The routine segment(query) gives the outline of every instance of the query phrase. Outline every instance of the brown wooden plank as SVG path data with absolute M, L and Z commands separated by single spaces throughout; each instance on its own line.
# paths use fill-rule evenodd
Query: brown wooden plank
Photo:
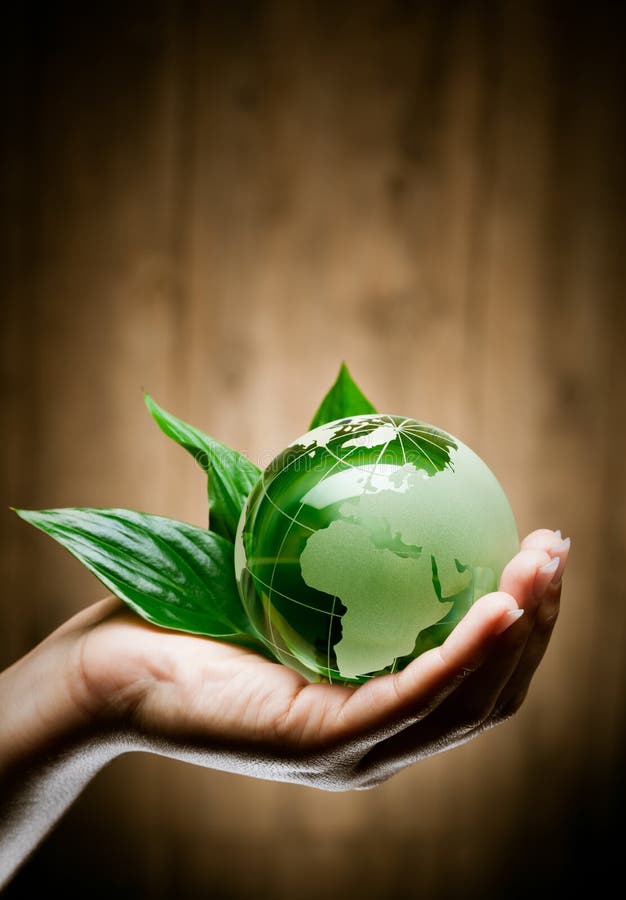
M 575 538 L 564 615 L 528 702 L 515 721 L 463 748 L 425 761 L 372 793 L 329 794 L 199 770 L 158 759 L 122 759 L 96 780 L 9 894 L 17 898 L 39 883 L 58 884 L 71 864 L 79 881 L 149 897 L 334 895 L 513 896 L 527 884 L 565 877 L 580 833 L 597 859 L 591 825 L 609 808 L 623 733 L 623 592 L 619 573 L 624 552 L 623 174 L 624 128 L 618 84 L 623 73 L 619 32 L 603 9 L 576 11 L 568 4 L 366 2 L 356 5 L 276 2 L 112 4 L 93 11 L 62 3 L 38 15 L 17 11 L 3 56 L 9 74 L 2 175 L 5 299 L 2 310 L 5 505 L 124 505 L 204 522 L 203 479 L 184 454 L 161 437 L 142 409 L 142 385 L 172 410 L 264 463 L 303 429 L 343 358 L 380 408 L 411 414 L 451 429 L 483 455 L 509 491 L 522 532 L 541 525 L 563 528 Z M 0 654 L 8 664 L 72 612 L 102 595 L 99 586 L 59 549 L 2 512 L 2 561 L 7 597 L 0 607 Z M 524 855 L 527 876 L 515 864 Z

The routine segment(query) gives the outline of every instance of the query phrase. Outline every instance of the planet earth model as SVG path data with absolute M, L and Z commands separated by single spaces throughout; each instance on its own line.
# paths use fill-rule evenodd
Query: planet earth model
M 519 540 L 514 516 L 504 491 L 486 464 L 468 447 L 444 431 L 407 417 L 374 414 L 341 419 L 316 428 L 296 440 L 271 462 L 252 491 L 242 512 L 235 544 L 235 573 L 244 608 L 261 638 L 279 660 L 315 681 L 325 677 L 332 683 L 360 683 L 379 674 L 400 670 L 426 649 L 441 644 L 477 598 L 496 589 L 503 567 L 518 550 Z

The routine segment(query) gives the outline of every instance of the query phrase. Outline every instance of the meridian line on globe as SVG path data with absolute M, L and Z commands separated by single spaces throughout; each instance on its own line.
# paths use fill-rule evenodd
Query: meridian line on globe
M 409 441 L 414 444 L 414 445 L 419 451 L 431 464 L 436 471 L 437 467 L 434 462 L 422 447 L 419 446 L 416 441 L 413 440 L 407 432 L 406 436 Z
M 275 591 L 274 584 L 277 562 L 288 534 L 293 524 L 303 525 L 297 518 L 306 503 L 301 503 L 293 518 L 289 516 L 274 503 L 269 496 L 264 480 L 262 480 L 262 489 L 265 496 L 272 504 L 276 508 L 286 516 L 291 521 L 283 535 L 279 549 L 276 555 L 268 588 L 268 603 L 271 604 L 272 593 Z M 327 479 L 340 463 L 347 468 L 351 468 L 358 471 L 361 467 L 352 465 L 347 459 L 350 455 L 358 450 L 358 446 L 351 448 L 349 452 L 343 457 L 339 457 L 330 450 L 327 443 L 324 448 L 336 461 L 322 477 L 318 483 L 320 484 Z M 377 466 L 385 451 L 388 448 L 391 438 L 383 447 L 378 456 L 375 466 Z M 276 645 L 271 616 L 267 615 L 273 644 Z M 328 647 L 330 644 L 332 629 L 332 614 L 329 619 L 328 638 Z M 308 450 L 301 453 L 297 460 L 308 454 Z M 333 611 L 336 600 L 336 597 L 333 603 Z M 345 435 L 341 435 L 338 437 L 345 437 Z M 336 673 L 341 676 L 341 672 Z
M 327 669 L 329 673 L 331 672 L 330 659 L 330 654 L 332 631 L 332 617 L 334 614 L 335 605 L 338 598 L 336 593 L 333 598 L 333 604 L 331 612 L 331 617 L 328 630 L 327 653 Z M 374 472 L 376 471 L 380 462 L 391 442 L 392 438 L 389 438 L 383 446 L 379 453 L 374 466 Z M 330 683 L 332 683 L 332 677 L 329 676 Z M 393 421 L 391 420 L 392 425 L 394 425 Z M 339 672 L 340 676 L 343 673 Z
M 419 440 L 429 443 L 441 452 L 442 448 L 433 441 L 424 436 L 428 433 L 417 429 L 404 428 L 403 430 L 405 435 L 421 453 L 422 449 L 418 443 L 410 437 L 411 434 L 420 435 Z M 445 464 L 445 467 L 449 467 L 453 469 L 453 463 L 449 457 Z
M 308 445 L 306 449 L 288 462 L 280 471 L 281 475 L 297 462 L 310 454 L 311 445 Z M 262 484 L 265 489 L 266 483 L 265 477 L 269 471 L 269 467 L 262 472 Z M 328 442 L 338 440 L 346 436 L 342 434 L 338 434 L 330 438 Z M 267 486 L 269 486 L 275 480 L 276 474 L 274 476 Z M 288 446 L 298 446 L 297 442 Z
M 382 424 L 383 415 L 366 415 L 343 418 L 327 424 L 318 426 L 310 432 L 290 444 L 288 448 L 299 446 L 306 446 L 308 451 L 314 445 L 319 448 L 326 448 L 329 443 L 348 437 L 355 432 L 366 433 L 371 423 Z M 312 439 L 306 444 L 302 443 L 302 438 Z M 330 428 L 330 435 L 327 434 Z
M 264 495 L 269 502 L 276 510 L 293 523 L 297 524 L 313 533 L 315 530 L 298 519 L 289 515 L 289 514 L 275 503 L 269 494 L 264 483 L 263 486 L 263 491 Z
M 331 671 L 330 657 L 331 647 L 332 628 L 330 624 L 328 630 L 327 653 L 327 667 L 329 674 Z M 332 616 L 335 616 L 334 611 L 338 597 L 335 594 L 333 597 L 333 603 L 331 611 L 331 625 L 332 623 Z M 332 677 L 329 676 L 329 680 L 332 685 Z
M 339 421 L 319 425 L 305 436 L 313 439 L 307 444 L 301 444 L 299 439 L 289 445 L 290 447 L 297 446 L 306 446 L 309 450 L 312 446 L 321 447 L 326 447 L 332 441 L 338 440 L 345 435 L 338 433 L 343 431 L 345 420 L 337 420 Z
M 344 457 L 339 457 L 327 447 L 324 447 L 333 458 L 340 462 L 344 462 L 351 453 L 363 448 L 360 445 L 352 448 L 348 454 Z M 347 463 L 346 466 L 356 471 L 365 471 L 369 475 L 371 474 L 370 470 L 371 468 L 371 464 L 366 467 Z M 390 438 L 384 445 L 374 465 L 377 466 L 392 440 L 396 438 Z M 325 477 L 329 474 L 331 470 L 326 473 Z M 323 477 L 320 481 L 320 483 L 325 479 Z
M 510 507 L 493 474 L 472 451 L 448 433 L 405 417 L 378 414 L 337 419 L 298 438 L 272 462 L 249 499 L 243 528 L 240 590 L 246 611 L 277 657 L 308 676 L 310 672 L 333 683 L 363 682 L 384 672 L 398 671 L 426 649 L 440 645 L 476 599 L 494 588 L 505 563 L 516 550 L 518 539 Z
M 308 586 L 340 598 L 347 610 L 342 619 L 342 637 L 335 646 L 335 654 L 340 672 L 345 677 L 355 677 L 390 666 L 396 658 L 410 655 L 420 632 L 441 620 L 452 607 L 452 602 L 439 602 L 432 580 L 431 553 L 424 550 L 419 557 L 400 557 L 390 549 L 376 547 L 366 525 L 336 518 L 332 523 L 309 537 L 300 558 L 303 579 Z M 386 490 L 376 495 L 377 501 L 383 503 Z
M 396 435 L 395 427 L 392 422 L 392 425 L 382 424 L 368 433 L 348 438 L 342 445 L 343 448 L 352 446 L 366 448 L 371 448 L 385 443 L 395 439 Z M 391 431 L 391 437 L 387 437 Z
M 335 646 L 335 653 L 339 663 L 339 655 L 344 656 L 345 662 L 344 665 L 339 664 L 341 674 L 345 676 L 359 676 L 365 674 L 362 668 L 357 670 L 359 666 L 354 657 L 354 648 L 346 638 L 345 628 L 342 637 Z M 428 477 L 434 477 L 439 470 L 439 468 L 424 448 L 411 438 L 409 434 L 406 434 L 407 439 L 413 444 L 419 454 L 419 468 L 412 463 L 410 465 L 415 472 L 424 471 L 424 475 Z M 434 597 L 431 595 L 431 603 L 435 601 L 437 602 L 435 607 L 429 607 L 434 611 L 430 613 L 431 617 L 431 621 L 427 622 L 423 621 L 421 626 L 417 628 L 413 638 L 414 643 L 420 631 L 430 624 L 434 624 L 446 615 L 453 605 L 449 603 L 442 604 L 434 590 L 434 584 L 432 584 Z M 389 420 L 393 429 L 393 437 L 386 441 L 378 455 L 374 468 L 375 471 L 381 459 L 392 441 L 398 441 L 406 464 L 407 459 L 406 452 L 402 439 L 400 427 L 399 429 L 390 417 L 384 417 Z M 410 651 L 410 647 L 406 647 L 398 645 L 398 652 L 393 655 L 392 660 L 387 657 L 383 661 L 382 657 L 376 659 L 376 668 L 391 664 L 394 669 L 399 656 L 407 655 Z M 303 564 L 303 558 L 310 541 L 314 540 L 323 530 L 318 530 L 309 539 L 306 543 L 305 550 L 301 556 L 301 565 L 303 577 L 306 583 L 325 592 L 331 593 L 327 584 L 324 590 L 319 582 L 308 579 L 305 574 Z M 343 617 L 344 624 L 346 619 L 350 617 L 351 608 L 352 604 L 349 604 L 346 596 L 342 594 L 342 602 L 349 608 Z M 434 472 L 428 473 L 423 470 L 422 461 L 424 458 L 429 462 Z M 326 445 L 326 451 L 339 462 L 340 458 Z M 425 582 L 422 587 L 422 597 L 427 598 Z M 341 648 L 346 643 L 349 645 L 347 650 L 342 653 Z M 424 547 L 424 556 L 428 558 L 428 562 L 430 562 L 430 556 L 426 553 Z M 330 643 L 331 630 L 329 626 L 328 638 Z M 360 440 L 357 446 L 365 446 L 365 444 Z M 434 442 L 430 441 L 438 450 L 442 451 Z M 346 446 L 350 439 L 348 438 L 342 446 Z M 351 469 L 361 468 L 351 465 Z M 363 636 L 361 636 L 361 643 L 363 643 Z M 325 478 L 331 473 L 327 472 Z M 432 575 L 429 582 L 432 583 Z M 370 647 L 370 653 L 374 652 Z M 372 671 L 371 667 L 366 671 Z M 334 594 L 335 599 L 338 594 Z M 347 651 L 348 656 L 344 655 Z M 324 480 L 323 477 L 320 482 Z
M 420 453 L 425 453 L 421 443 L 428 443 L 440 451 L 441 449 L 435 442 L 431 440 L 422 432 L 412 431 L 409 429 L 405 429 L 404 433 L 407 439 L 412 442 L 414 446 L 418 449 Z M 416 437 L 411 437 L 412 434 Z M 433 461 L 428 457 L 431 462 Z
M 291 520 L 289 525 L 284 533 L 274 561 L 270 582 L 268 598 L 268 603 L 271 604 L 271 599 L 278 560 L 288 534 L 291 528 L 305 504 L 302 502 L 296 512 L 295 517 Z M 327 472 L 326 471 L 320 480 L 320 482 L 324 481 L 337 466 L 339 462 L 344 464 L 345 460 L 337 457 L 338 462 L 333 464 Z M 272 639 L 275 644 L 275 639 L 270 615 L 268 617 Z M 263 489 L 266 496 L 265 487 L 263 484 Z M 336 455 L 331 453 L 332 457 Z
M 277 644 L 266 637 L 264 637 L 264 642 L 270 647 L 278 651 L 283 655 L 287 655 L 291 657 L 299 663 L 302 662 L 297 655 L 291 651 L 285 649 L 284 646 Z M 330 671 L 340 679 L 342 676 L 341 672 L 337 669 L 333 669 Z M 369 679 L 375 676 L 370 674 L 361 677 L 367 678 Z
M 411 463 L 410 466 L 415 472 L 422 471 L 426 477 L 434 477 L 440 469 L 424 448 L 411 438 L 409 434 L 405 435 L 418 452 L 419 456 L 419 467 Z M 435 603 L 435 607 L 431 606 L 431 622 L 423 621 L 421 626 L 417 628 L 414 637 L 415 641 L 420 631 L 429 624 L 434 624 L 446 615 L 453 605 L 449 603 L 442 604 L 434 589 L 434 583 L 432 583 L 432 574 L 431 572 L 428 581 L 432 588 L 431 603 Z M 405 464 L 407 464 L 407 455 L 401 433 L 401 428 L 397 426 L 390 417 L 385 417 L 389 422 L 393 430 L 393 438 L 388 439 L 379 453 L 373 470 L 376 471 L 377 466 L 392 440 L 397 441 L 400 446 Z M 303 564 L 304 556 L 311 542 L 314 541 L 321 532 L 326 529 L 316 531 L 307 541 L 305 548 L 301 557 L 301 566 L 303 577 L 306 583 L 313 587 L 330 593 L 335 593 L 330 590 L 330 585 L 326 584 L 323 586 L 318 581 L 306 577 L 305 568 Z M 344 676 L 357 676 L 365 674 L 362 668 L 358 670 L 358 664 L 355 660 L 353 655 L 352 659 L 344 665 L 339 665 L 340 670 Z M 391 664 L 393 671 L 397 662 L 398 657 L 402 655 L 406 655 L 410 652 L 410 648 L 401 647 L 391 660 L 387 657 L 383 662 L 382 658 L 376 660 L 376 667 L 381 667 L 386 663 L 387 665 Z M 341 593 L 342 601 L 348 610 L 343 617 L 343 623 L 350 617 L 351 607 L 352 604 L 348 603 L 348 597 Z M 335 652 L 338 662 L 341 651 L 341 646 L 346 641 L 344 628 L 343 636 L 335 647 Z M 429 462 L 433 471 L 430 473 L 425 472 L 421 461 L 425 458 Z M 423 548 L 424 561 L 422 561 L 422 568 L 427 562 L 430 569 L 430 554 L 426 553 L 426 548 Z M 328 453 L 336 459 L 340 459 L 327 446 L 326 449 Z M 427 597 L 426 592 L 425 585 L 422 586 L 422 597 Z M 428 441 L 441 452 L 442 448 L 437 446 L 433 441 Z M 359 446 L 366 446 L 365 442 L 359 440 Z M 333 524 L 338 524 L 336 521 L 327 527 L 332 528 Z M 343 447 L 349 442 L 345 441 Z M 423 612 L 426 613 L 426 606 Z M 334 594 L 334 598 L 338 595 Z M 361 643 L 363 638 L 361 635 Z
M 432 439 L 435 435 L 433 431 L 423 428 L 419 428 L 412 425 L 407 425 L 401 429 L 405 432 L 419 435 L 427 436 Z M 440 446 L 430 439 L 430 441 L 433 445 L 438 447 Z M 451 446 L 456 446 L 452 442 Z
M 388 448 L 390 443 L 392 439 L 389 439 L 383 446 L 379 453 L 377 458 L 374 464 L 374 472 L 376 472 L 378 466 L 384 454 Z M 363 467 L 358 467 L 361 468 Z
M 393 421 L 390 417 L 386 416 L 393 430 L 393 437 L 389 438 L 384 444 L 378 455 L 374 468 L 374 472 L 389 446 L 392 441 L 398 441 L 402 451 L 404 461 L 407 462 L 406 450 L 402 440 L 401 429 Z M 437 472 L 438 467 L 426 451 L 421 447 L 407 434 L 406 436 L 419 453 L 420 464 L 424 456 L 428 461 L 434 471 L 430 476 L 431 478 Z M 382 659 L 376 659 L 376 667 L 380 667 L 385 664 L 390 664 L 395 668 L 398 657 L 402 655 L 406 655 L 410 652 L 410 648 L 401 648 L 398 653 L 394 654 L 392 659 L 386 659 L 383 663 Z M 443 609 L 440 600 L 435 596 L 439 607 L 436 612 L 430 614 L 435 616 L 434 620 L 427 624 L 433 624 L 441 618 L 445 616 L 451 607 L 451 603 L 446 603 Z M 362 671 L 348 671 L 345 664 L 343 668 L 340 664 L 340 671 L 342 675 L 352 676 L 366 674 Z M 340 461 L 345 462 L 345 457 L 342 458 L 338 456 L 326 445 L 326 451 L 339 462 Z M 335 647 L 335 651 L 336 657 L 341 652 L 339 648 L 342 644 L 347 643 L 345 637 L 342 637 Z M 327 655 L 328 661 L 328 669 L 330 669 L 330 653 L 329 653 L 331 634 L 331 629 L 329 626 Z M 303 576 L 306 583 L 321 590 L 320 584 L 307 579 L 303 570 Z M 346 597 L 342 595 L 342 602 L 348 607 L 348 611 L 343 617 L 343 621 L 349 616 L 350 610 Z M 418 628 L 413 636 L 413 643 L 414 643 L 420 630 L 423 630 L 424 625 L 420 628 Z M 353 657 L 350 663 L 346 664 L 355 668 L 355 661 Z M 322 478 L 320 483 L 327 478 L 331 470 Z M 309 540 L 311 540 L 321 532 L 317 531 Z M 333 601 L 333 610 L 336 600 L 337 594 L 335 594 Z M 371 467 L 368 467 L 368 474 L 371 478 Z M 349 464 L 352 469 L 362 468 Z M 418 471 L 417 467 L 411 464 L 411 467 L 416 471 Z M 341 446 L 346 446 L 349 439 Z M 424 588 L 422 592 L 425 597 L 426 595 Z M 364 446 L 361 442 L 356 446 Z M 430 566 L 430 559 L 428 556 L 428 563 Z M 307 541 L 307 548 L 310 542 Z M 302 559 L 301 555 L 301 568 L 302 566 Z M 297 516 L 301 510 L 298 510 Z
M 312 445 L 309 443 L 304 451 L 289 461 L 280 471 L 281 475 L 297 462 L 305 457 L 309 456 Z M 276 477 L 276 473 L 272 473 L 274 476 L 271 481 L 266 482 L 266 476 L 269 471 L 269 466 L 262 472 L 262 484 L 264 488 L 272 484 Z M 329 438 L 326 444 L 320 446 L 327 448 L 327 444 L 333 441 L 338 441 L 350 436 L 344 433 L 345 434 L 335 434 L 333 437 Z M 290 446 L 291 447 L 299 446 L 297 442 L 293 442 Z M 337 459 L 336 455 L 331 453 Z M 339 427 L 337 430 L 341 430 Z
M 280 475 L 281 474 L 286 471 L 296 462 L 308 455 L 309 451 L 306 450 L 287 463 L 281 471 Z M 265 477 L 269 471 L 269 467 L 263 471 L 262 476 L 262 482 L 264 489 L 266 484 L 266 479 Z M 275 479 L 276 474 L 268 484 L 272 484 Z
M 398 432 L 398 436 L 402 450 L 404 463 L 406 464 L 407 462 L 407 457 L 406 452 L 403 441 L 402 442 L 402 437 L 400 432 Z
M 425 428 L 416 427 L 414 423 L 405 426 L 405 423 L 409 423 L 412 421 L 409 419 L 405 419 L 402 428 L 403 431 L 416 434 L 430 436 L 430 438 L 436 437 L 435 431 Z M 455 447 L 456 445 L 454 441 L 450 441 L 451 446 Z M 432 441 L 431 441 L 435 446 L 439 446 Z

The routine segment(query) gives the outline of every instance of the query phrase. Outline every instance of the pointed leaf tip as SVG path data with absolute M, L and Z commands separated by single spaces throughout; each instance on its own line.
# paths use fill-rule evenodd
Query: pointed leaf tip
M 145 402 L 147 407 L 160 429 L 169 437 L 185 449 L 208 475 L 209 523 L 212 531 L 233 542 L 243 505 L 261 472 L 247 457 L 174 416 L 159 406 L 150 395 L 145 395 Z
M 310 430 L 332 421 L 350 416 L 374 414 L 378 411 L 365 396 L 355 382 L 350 373 L 345 361 L 342 361 L 337 377 L 333 385 L 322 401 L 309 427 Z
M 259 640 L 243 609 L 234 576 L 232 545 L 220 536 L 188 524 L 163 517 L 121 509 L 66 508 L 34 511 L 18 510 L 19 515 L 58 542 L 92 572 L 104 585 L 142 617 L 159 626 L 213 637 L 262 649 Z

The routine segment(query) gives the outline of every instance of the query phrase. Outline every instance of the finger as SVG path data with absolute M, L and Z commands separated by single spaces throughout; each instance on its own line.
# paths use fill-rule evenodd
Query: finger
M 371 786 L 387 779 L 404 768 L 434 753 L 455 747 L 474 736 L 483 726 L 517 664 L 524 649 L 528 635 L 523 616 L 500 636 L 484 664 L 474 672 L 425 717 L 392 736 L 379 742 L 364 755 L 357 767 L 357 773 L 363 786 Z
M 328 707 L 324 731 L 325 738 L 346 740 L 365 749 L 405 728 L 421 718 L 455 689 L 462 680 L 480 665 L 497 635 L 518 617 L 519 611 L 515 600 L 504 592 L 496 592 L 480 598 L 456 627 L 441 647 L 427 651 L 398 673 L 377 677 L 346 696 L 337 697 L 337 705 Z
M 522 542 L 521 547 L 522 550 L 530 549 L 545 550 L 553 559 L 556 555 L 560 557 L 560 569 L 559 569 L 561 576 L 565 566 L 570 547 L 570 537 L 563 539 L 560 530 L 552 531 L 545 529 L 540 529 L 528 535 Z M 559 580 L 558 575 L 556 580 Z
M 550 560 L 549 554 L 540 550 L 524 550 L 517 554 L 506 568 L 501 581 L 501 588 L 510 588 L 485 596 L 477 601 L 441 647 L 429 651 L 421 656 L 400 673 L 375 679 L 350 696 L 342 709 L 342 720 L 347 726 L 347 733 L 362 733 L 365 726 L 369 729 L 363 737 L 369 749 L 414 725 L 453 692 L 460 682 L 479 666 L 486 654 L 490 637 L 496 633 L 493 623 L 493 603 L 499 611 L 498 617 L 508 611 L 515 612 L 519 608 L 532 607 L 533 587 L 537 569 Z M 503 598 L 507 598 L 507 609 L 496 605 L 503 602 Z M 522 640 L 528 631 L 522 630 Z
M 550 557 L 544 550 L 521 550 L 507 566 L 501 582 L 510 588 L 520 609 L 531 611 L 505 631 L 491 649 L 483 663 L 448 695 L 435 709 L 431 706 L 428 716 L 414 722 L 392 736 L 385 735 L 378 745 L 371 748 L 358 768 L 367 776 L 379 776 L 391 767 L 394 771 L 416 761 L 424 755 L 480 728 L 492 713 L 505 687 L 518 665 L 533 627 L 534 611 L 543 594 L 545 577 L 540 569 L 551 562 Z
M 553 573 L 548 572 L 540 573 L 541 568 L 552 563 L 552 559 L 547 550 L 538 548 L 521 549 L 505 567 L 500 578 L 499 588 L 515 597 L 519 605 L 529 614 L 533 614 L 545 588 L 544 581 L 549 581 Z
M 385 780 L 398 771 L 431 753 L 457 746 L 469 740 L 492 725 L 504 720 L 515 712 L 523 700 L 533 675 L 545 651 L 558 611 L 558 599 L 560 595 L 560 582 L 555 584 L 556 573 L 566 562 L 570 544 L 559 539 L 554 546 L 562 551 L 563 561 L 558 558 L 533 572 L 528 567 L 528 556 L 524 555 L 508 573 L 516 586 L 518 603 L 531 611 L 501 636 L 488 660 L 453 693 L 425 719 L 372 749 L 363 759 L 359 767 L 364 788 Z
M 544 549 L 547 551 L 552 545 L 561 540 L 561 530 L 539 529 L 528 534 L 521 542 L 521 549 Z
M 508 590 L 515 598 L 520 608 L 525 610 L 526 616 L 505 634 L 483 666 L 462 685 L 442 706 L 435 717 L 444 727 L 449 724 L 451 728 L 461 727 L 471 729 L 479 727 L 489 718 L 525 653 L 528 640 L 532 637 L 538 610 L 542 607 L 546 593 L 552 594 L 550 582 L 558 577 L 561 564 L 559 557 L 551 558 L 551 549 L 555 536 L 553 532 L 535 532 L 537 549 L 523 549 L 507 566 L 501 580 L 501 587 Z M 548 553 L 542 548 L 548 546 Z
M 527 641 L 524 651 L 516 668 L 497 701 L 492 717 L 494 723 L 505 720 L 515 713 L 525 698 L 533 676 L 546 651 L 559 612 L 563 573 L 567 563 L 570 547 L 570 541 L 568 537 L 557 545 L 559 563 L 550 582 L 546 587 L 536 612 L 532 630 Z
M 442 646 L 425 653 L 398 674 L 377 677 L 358 689 L 309 685 L 290 706 L 290 715 L 285 718 L 285 727 L 289 732 L 294 721 L 307 723 L 306 727 L 297 728 L 300 746 L 339 741 L 359 742 L 365 749 L 401 731 L 422 718 L 456 688 L 460 682 L 479 666 L 493 638 L 505 624 L 505 613 L 517 611 L 518 604 L 507 592 L 499 591 L 479 599 Z M 502 583 L 510 586 L 523 605 L 530 606 L 531 584 L 538 566 L 551 560 L 546 552 L 529 550 L 520 552 L 508 566 Z M 550 540 L 554 540 L 554 533 L 544 529 Z
M 312 750 L 347 742 L 365 752 L 375 743 L 400 731 L 424 716 L 454 690 L 457 685 L 479 666 L 493 637 L 507 624 L 506 612 L 519 612 L 515 599 L 501 590 L 478 600 L 442 646 L 423 654 L 404 670 L 395 674 L 376 678 L 357 689 L 340 685 L 307 684 L 303 679 L 296 684 L 289 683 L 279 695 L 275 694 L 270 710 L 274 719 L 272 729 L 282 745 L 294 748 Z M 528 605 L 531 579 L 538 564 L 551 558 L 541 551 L 526 551 L 517 555 L 508 569 L 508 583 L 519 599 L 520 606 Z

